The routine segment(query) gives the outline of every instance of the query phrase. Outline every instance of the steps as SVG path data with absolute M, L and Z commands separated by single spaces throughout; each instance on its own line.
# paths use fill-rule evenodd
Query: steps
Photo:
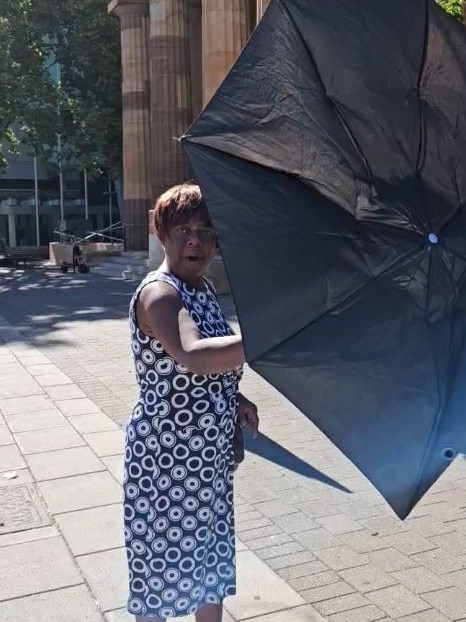
M 148 261 L 148 252 L 142 251 L 124 252 L 102 263 L 98 266 L 92 268 L 92 273 L 103 276 L 122 279 L 130 281 L 140 281 L 149 272 Z

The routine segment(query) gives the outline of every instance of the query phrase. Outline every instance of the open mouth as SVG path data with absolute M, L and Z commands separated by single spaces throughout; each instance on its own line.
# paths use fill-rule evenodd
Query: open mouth
M 203 261 L 203 259 L 201 256 L 189 255 L 191 256 L 186 256 L 186 260 L 193 263 L 198 263 Z

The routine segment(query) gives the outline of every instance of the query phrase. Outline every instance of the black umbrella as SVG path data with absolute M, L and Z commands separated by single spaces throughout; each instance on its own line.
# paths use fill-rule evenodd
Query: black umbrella
M 297 405 L 352 461 L 370 479 L 402 519 L 459 453 L 466 451 L 466 30 L 432 2 L 421 0 L 273 0 L 235 66 L 202 114 L 182 139 L 215 224 L 238 313 L 249 364 Z

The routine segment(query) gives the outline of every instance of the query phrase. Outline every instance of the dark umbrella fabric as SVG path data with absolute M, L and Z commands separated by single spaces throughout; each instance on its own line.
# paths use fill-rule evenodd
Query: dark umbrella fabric
M 413 0 L 273 0 L 241 56 L 205 110 L 182 139 L 216 227 L 243 334 L 247 358 L 252 368 L 274 385 L 330 438 L 374 484 L 401 519 L 406 516 L 459 452 L 466 452 L 466 115 L 466 30 L 432 2 Z

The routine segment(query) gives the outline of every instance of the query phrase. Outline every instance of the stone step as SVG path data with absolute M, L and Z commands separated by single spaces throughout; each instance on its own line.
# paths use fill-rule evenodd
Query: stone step
M 96 266 L 91 268 L 91 273 L 96 274 L 100 276 L 123 279 L 125 278 L 124 272 L 125 272 L 124 268 L 118 266 L 106 265 Z
M 148 264 L 148 258 L 141 258 L 123 255 L 119 256 L 116 256 L 111 259 L 112 263 L 120 265 L 129 266 L 141 266 L 147 268 Z
M 120 255 L 123 257 L 131 258 L 135 259 L 148 260 L 149 256 L 149 255 L 148 251 L 125 251 Z

